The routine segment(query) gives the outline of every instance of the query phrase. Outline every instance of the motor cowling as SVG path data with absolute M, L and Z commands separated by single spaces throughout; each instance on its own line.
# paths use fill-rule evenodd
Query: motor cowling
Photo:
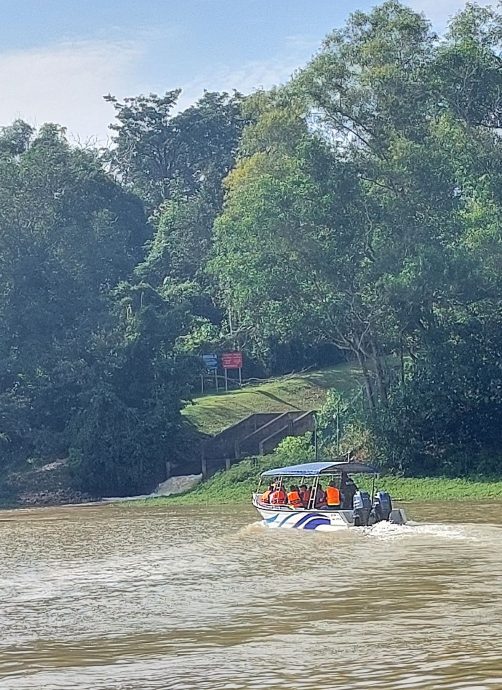
M 372 506 L 370 497 L 368 493 L 363 491 L 358 491 L 354 494 L 353 501 L 353 517 L 355 526 L 367 526 L 368 524 Z
M 380 491 L 376 493 L 373 506 L 373 512 L 376 522 L 383 521 L 387 521 L 392 511 L 392 501 L 390 496 L 388 493 Z

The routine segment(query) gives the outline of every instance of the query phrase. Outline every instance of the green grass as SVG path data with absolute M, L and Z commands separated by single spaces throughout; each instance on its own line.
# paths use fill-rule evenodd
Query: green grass
M 249 503 L 252 492 L 257 488 L 259 474 L 266 469 L 277 467 L 277 459 L 272 455 L 265 458 L 244 460 L 225 471 L 219 472 L 210 479 L 184 495 L 149 499 L 139 502 L 135 501 L 131 505 L 182 505 L 205 504 L 230 504 Z M 388 475 L 380 477 L 377 481 L 377 488 L 388 491 L 395 500 L 410 501 L 475 500 L 481 499 L 492 500 L 502 500 L 502 480 L 487 478 L 446 478 L 442 477 L 422 478 L 407 478 Z M 356 476 L 356 481 L 361 488 L 371 490 L 371 479 Z
M 354 389 L 358 384 L 358 369 L 352 365 L 345 364 L 327 369 L 288 375 L 261 384 L 247 385 L 242 389 L 225 393 L 201 396 L 194 399 L 194 403 L 184 408 L 183 413 L 201 432 L 214 434 L 256 412 L 284 412 L 290 410 L 310 410 L 317 409 L 325 402 L 327 391 L 332 388 L 348 392 Z

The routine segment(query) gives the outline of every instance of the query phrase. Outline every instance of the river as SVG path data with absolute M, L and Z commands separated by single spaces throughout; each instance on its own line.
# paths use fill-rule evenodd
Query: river
M 85 506 L 0 512 L 0 689 L 5 690 L 369 690 L 492 690 L 502 688 L 502 503 L 407 505 L 407 512 L 419 525 L 399 527 L 386 525 L 335 534 L 266 529 L 258 525 L 253 508 Z

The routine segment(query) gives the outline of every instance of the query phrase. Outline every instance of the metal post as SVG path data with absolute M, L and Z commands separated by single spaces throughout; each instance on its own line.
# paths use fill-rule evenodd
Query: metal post
M 242 368 L 239 368 L 239 384 L 242 389 Z
M 218 378 L 217 369 L 214 369 L 215 382 L 215 386 L 216 392 L 217 394 L 219 391 L 218 382 Z
M 339 454 L 340 450 L 340 424 L 339 420 L 340 412 L 340 404 L 339 399 L 337 403 L 336 424 L 336 428 L 337 450 L 337 454 Z
M 313 480 L 311 491 L 311 495 L 309 501 L 308 509 L 310 510 L 314 509 L 315 505 L 315 500 L 318 486 L 319 482 L 319 477 L 318 475 L 314 477 L 314 482 Z
M 314 421 L 314 435 L 315 455 L 315 460 L 317 463 L 318 459 L 318 443 L 317 422 L 317 418 L 316 413 L 313 413 Z
M 228 392 L 228 371 L 225 367 L 224 371 L 225 381 L 225 391 Z
M 204 376 L 205 375 L 201 374 L 201 394 L 205 393 L 204 392 Z

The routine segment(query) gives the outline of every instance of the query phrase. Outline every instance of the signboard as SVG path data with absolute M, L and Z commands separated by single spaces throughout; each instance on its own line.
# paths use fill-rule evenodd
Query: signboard
M 202 357 L 203 362 L 206 369 L 210 370 L 214 370 L 218 368 L 218 358 L 216 354 L 203 354 Z
M 223 369 L 241 369 L 243 365 L 243 357 L 242 352 L 233 352 L 223 353 L 221 356 L 221 361 Z

